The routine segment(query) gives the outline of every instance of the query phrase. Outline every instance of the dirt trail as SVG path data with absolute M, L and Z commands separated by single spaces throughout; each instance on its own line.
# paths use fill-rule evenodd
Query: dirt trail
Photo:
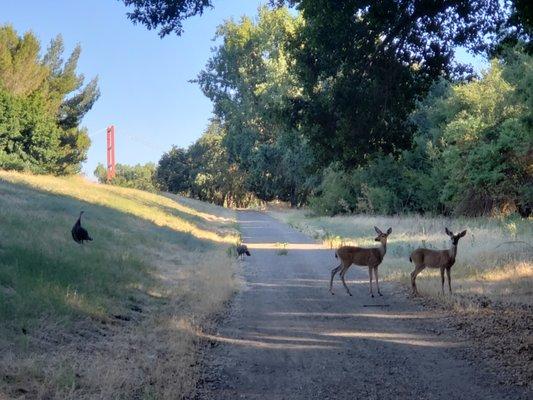
M 528 393 L 498 384 L 497 379 L 462 357 L 464 345 L 443 332 L 440 316 L 423 310 L 392 285 L 382 285 L 384 296 L 372 299 L 368 294 L 367 269 L 352 266 L 347 275 L 353 296 L 348 297 L 339 281 L 335 281 L 335 297 L 328 293 L 329 273 L 335 262 L 332 250 L 313 249 L 313 240 L 264 214 L 257 212 L 240 212 L 239 217 L 244 242 L 250 244 L 252 255 L 243 264 L 245 287 L 235 298 L 228 316 L 211 339 L 218 344 L 206 355 L 205 381 L 199 397 L 205 399 L 480 399 L 528 399 Z M 275 242 L 288 243 L 288 255 L 279 255 Z

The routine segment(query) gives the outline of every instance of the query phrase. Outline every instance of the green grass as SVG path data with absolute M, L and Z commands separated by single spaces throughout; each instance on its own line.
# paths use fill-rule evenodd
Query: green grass
M 163 196 L 140 191 L 90 183 L 80 178 L 60 178 L 30 175 L 0 171 L 0 398 L 15 396 L 20 388 L 31 397 L 68 398 L 118 397 L 129 398 L 148 382 L 160 383 L 149 387 L 156 398 L 178 398 L 191 395 L 198 372 L 191 368 L 198 344 L 193 331 L 179 330 L 179 321 L 187 321 L 198 329 L 221 307 L 235 288 L 233 262 L 223 254 L 229 245 L 237 241 L 233 211 L 170 195 Z M 94 240 L 83 245 L 73 242 L 70 231 L 81 209 L 85 211 L 82 222 Z M 162 374 L 162 367 L 175 369 L 182 378 L 171 385 Z M 151 358 L 152 348 L 164 345 L 169 355 L 163 361 Z M 135 371 L 141 366 L 147 371 L 141 379 Z M 96 378 L 106 370 L 106 378 Z M 173 394 L 164 391 L 174 387 Z M 86 353 L 80 342 L 88 346 Z

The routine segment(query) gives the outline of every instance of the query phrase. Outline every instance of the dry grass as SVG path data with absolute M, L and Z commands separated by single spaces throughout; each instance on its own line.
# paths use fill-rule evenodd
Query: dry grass
M 93 184 L 79 178 L 60 178 L 0 172 L 0 343 L 0 398 L 49 399 L 176 399 L 192 396 L 198 377 L 197 349 L 200 344 L 197 335 L 181 328 L 190 325 L 197 331 L 209 327 L 212 316 L 219 311 L 237 287 L 234 261 L 224 255 L 228 245 L 237 241 L 233 211 L 170 195 L 164 196 L 129 189 Z M 71 241 L 70 230 L 80 209 L 86 210 L 84 224 L 95 240 L 82 247 Z
M 221 235 L 210 228 L 219 222 L 223 227 L 226 223 L 233 222 L 230 216 L 231 211 L 220 208 L 216 214 L 210 213 L 217 207 L 208 205 L 202 206 L 202 210 L 195 209 L 193 205 L 201 203 L 196 201 L 169 194 L 165 196 L 143 191 L 113 186 L 103 185 L 90 182 L 81 177 L 66 177 L 62 178 L 50 176 L 22 174 L 14 172 L 0 171 L 0 179 L 9 182 L 25 184 L 38 190 L 69 197 L 89 203 L 117 210 L 148 221 L 158 226 L 189 234 L 199 239 L 229 243 L 233 242 L 234 238 L 226 234 Z
M 525 386 L 533 391 L 533 343 L 531 335 L 533 320 L 533 225 L 531 220 L 517 219 L 482 218 L 470 219 L 429 218 L 417 216 L 400 216 L 390 217 L 366 216 L 311 217 L 303 210 L 272 209 L 272 215 L 334 248 L 343 244 L 352 244 L 362 246 L 375 246 L 373 225 L 377 226 L 383 230 L 392 227 L 393 231 L 388 240 L 387 253 L 380 267 L 380 275 L 386 279 L 398 282 L 410 293 L 410 273 L 414 267 L 409 261 L 409 252 L 418 247 L 448 249 L 450 242 L 444 231 L 445 225 L 455 232 L 465 229 L 469 230 L 466 236 L 459 242 L 457 260 L 452 269 L 453 295 L 441 295 L 440 273 L 435 270 L 425 270 L 417 277 L 417 286 L 423 298 L 416 300 L 431 308 L 445 310 L 449 316 L 449 323 L 460 340 L 470 343 L 468 354 L 471 358 L 486 366 L 505 384 Z
M 375 234 L 373 226 L 377 226 L 383 230 L 392 227 L 393 231 L 388 240 L 387 253 L 379 271 L 385 279 L 398 280 L 409 286 L 409 273 L 413 270 L 413 266 L 409 261 L 409 254 L 417 247 L 444 249 L 450 247 L 450 241 L 444 232 L 445 225 L 455 232 L 465 229 L 469 232 L 459 243 L 457 260 L 452 269 L 452 284 L 457 294 L 477 294 L 487 296 L 499 301 L 524 302 L 531 304 L 533 300 L 533 225 L 531 220 L 517 219 L 512 220 L 480 218 L 472 219 L 461 218 L 453 219 L 441 217 L 429 218 L 418 216 L 360 216 L 312 217 L 304 210 L 284 210 L 276 209 L 270 211 L 273 216 L 284 221 L 315 238 L 323 240 L 324 244 L 334 248 L 346 243 L 361 246 L 375 246 L 374 238 Z M 417 279 L 417 284 L 422 294 L 438 296 L 441 288 L 439 272 L 435 270 L 424 270 Z

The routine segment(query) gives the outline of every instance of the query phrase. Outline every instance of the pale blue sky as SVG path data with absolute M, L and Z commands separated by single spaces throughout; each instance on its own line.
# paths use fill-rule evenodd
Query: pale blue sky
M 52 38 L 61 33 L 64 39 L 67 54 L 78 42 L 83 46 L 78 71 L 84 74 L 87 81 L 98 74 L 101 97 L 83 120 L 83 125 L 88 128 L 92 143 L 83 171 L 90 177 L 98 162 L 105 163 L 105 126 L 114 123 L 116 130 L 116 162 L 130 164 L 158 161 L 162 153 L 170 148 L 172 144 L 187 146 L 200 136 L 207 125 L 212 109 L 210 101 L 204 96 L 196 84 L 189 83 L 204 66 L 214 45 L 212 41 L 217 26 L 230 17 L 238 18 L 242 15 L 255 15 L 261 2 L 256 0 L 233 0 L 215 1 L 215 8 L 206 12 L 203 16 L 191 18 L 184 23 L 185 32 L 180 38 L 172 34 L 161 40 L 155 31 L 149 31 L 142 25 L 134 25 L 126 17 L 126 9 L 122 2 L 115 0 L 93 0 L 89 1 L 71 0 L 20 0 L 16 1 L 0 0 L 0 24 L 11 23 L 21 33 L 31 29 L 39 38 L 45 49 Z
M 230 17 L 237 19 L 243 15 L 255 15 L 259 5 L 266 1 L 254 0 L 233 0 L 215 1 L 215 8 L 198 17 L 191 18 L 184 23 L 185 32 L 180 38 L 172 34 L 161 40 L 155 31 L 149 31 L 140 25 L 135 26 L 126 17 L 126 9 L 122 2 L 115 0 L 93 0 L 89 1 L 73 0 L 0 0 L 0 24 L 11 23 L 20 34 L 31 29 L 39 38 L 44 48 L 59 32 L 63 35 L 67 55 L 78 42 L 83 47 L 78 70 L 86 76 L 86 82 L 98 74 L 101 97 L 83 120 L 83 125 L 88 128 L 92 143 L 83 170 L 90 178 L 98 162 L 105 163 L 105 126 L 114 123 L 116 130 L 116 159 L 118 163 L 132 164 L 158 161 L 162 153 L 168 150 L 174 144 L 183 147 L 188 146 L 202 134 L 211 116 L 211 103 L 202 93 L 196 84 L 189 83 L 204 66 L 210 55 L 210 49 L 215 45 L 212 41 L 217 26 Z M 470 58 L 461 51 L 460 59 Z

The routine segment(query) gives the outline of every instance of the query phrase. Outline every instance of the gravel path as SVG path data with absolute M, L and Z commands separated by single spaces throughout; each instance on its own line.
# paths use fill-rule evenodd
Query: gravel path
M 528 399 L 528 393 L 498 384 L 497 379 L 462 357 L 464 344 L 445 332 L 439 315 L 424 310 L 412 302 L 395 285 L 382 285 L 384 296 L 372 299 L 368 294 L 367 269 L 352 266 L 346 277 L 354 297 L 348 297 L 337 277 L 334 285 L 335 297 L 328 292 L 329 272 L 335 265 L 334 251 L 321 249 L 313 240 L 263 213 L 244 211 L 238 214 L 244 241 L 249 245 L 252 255 L 243 262 L 244 287 L 234 299 L 229 314 L 221 324 L 216 334 L 207 338 L 217 344 L 207 353 L 204 382 L 199 397 L 203 399 L 481 399 Z M 288 255 L 280 255 L 276 242 L 288 242 Z

